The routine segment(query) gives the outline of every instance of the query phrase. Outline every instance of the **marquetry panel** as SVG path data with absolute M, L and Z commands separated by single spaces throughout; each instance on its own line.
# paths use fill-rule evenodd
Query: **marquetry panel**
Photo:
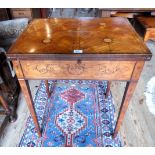
M 135 63 L 134 61 L 130 62 L 120 61 L 81 61 L 42 61 L 34 60 L 32 61 L 24 60 L 20 62 L 21 64 L 24 75 L 26 78 L 39 79 L 47 78 L 48 79 L 91 79 L 120 80 L 129 80 L 133 70 Z

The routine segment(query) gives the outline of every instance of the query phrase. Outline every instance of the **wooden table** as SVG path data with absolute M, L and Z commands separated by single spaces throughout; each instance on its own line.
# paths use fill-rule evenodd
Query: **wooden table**
M 37 119 L 28 82 L 29 79 L 46 79 L 47 93 L 48 91 L 48 83 L 47 79 L 77 79 L 106 80 L 111 81 L 115 80 L 122 81 L 127 81 L 126 87 L 119 113 L 113 137 L 115 137 L 118 132 L 128 106 L 130 99 L 131 98 L 143 68 L 144 62 L 151 59 L 151 53 L 129 23 L 127 19 L 119 17 L 112 18 L 86 18 L 64 19 L 57 18 L 49 19 L 37 19 L 31 22 L 26 30 L 21 35 L 9 50 L 7 56 L 13 61 L 13 65 L 18 77 L 22 90 L 24 94 L 38 133 L 41 136 L 40 128 Z

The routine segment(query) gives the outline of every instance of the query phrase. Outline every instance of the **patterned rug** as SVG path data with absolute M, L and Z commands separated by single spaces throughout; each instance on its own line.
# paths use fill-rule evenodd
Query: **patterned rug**
M 111 135 L 113 132 L 115 123 L 114 118 L 114 106 L 112 102 L 112 98 L 111 93 L 106 100 L 104 97 L 104 95 L 107 85 L 107 81 L 99 81 L 77 80 L 58 80 L 56 81 L 49 81 L 50 85 L 50 90 L 53 90 L 50 98 L 48 100 L 47 96 L 44 81 L 42 81 L 37 92 L 35 96 L 34 102 L 38 119 L 43 132 L 43 136 L 39 139 L 38 137 L 31 117 L 29 117 L 26 124 L 26 128 L 23 135 L 19 145 L 21 147 L 36 147 L 34 146 L 43 147 L 65 147 L 63 146 L 72 147 L 106 147 L 119 147 L 122 145 L 119 137 L 117 136 L 113 140 Z

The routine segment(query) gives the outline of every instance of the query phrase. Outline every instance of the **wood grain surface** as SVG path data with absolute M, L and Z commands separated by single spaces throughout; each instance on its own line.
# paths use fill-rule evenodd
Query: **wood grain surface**
M 46 55 L 50 55 L 61 54 L 66 54 L 76 56 L 75 50 L 81 50 L 80 56 L 86 54 L 86 55 L 93 54 L 95 58 L 95 54 L 100 54 L 102 58 L 108 54 L 112 57 L 118 56 L 122 56 L 126 55 L 126 57 L 133 55 L 138 58 L 141 57 L 152 57 L 150 52 L 141 39 L 132 27 L 128 20 L 126 18 L 116 17 L 111 18 L 65 18 L 67 19 L 62 18 L 40 19 L 36 19 L 32 21 L 26 29 L 8 51 L 8 58 L 18 57 L 23 56 L 21 57 L 36 56 L 42 54 Z

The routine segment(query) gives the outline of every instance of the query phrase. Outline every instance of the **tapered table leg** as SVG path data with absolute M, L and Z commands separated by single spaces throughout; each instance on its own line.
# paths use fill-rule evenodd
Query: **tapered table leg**
M 135 66 L 134 70 L 131 77 L 131 81 L 129 82 L 127 82 L 125 90 L 122 101 L 120 109 L 117 120 L 115 129 L 113 134 L 113 138 L 115 138 L 119 130 L 124 118 L 126 110 L 127 110 L 130 100 L 133 94 L 137 84 L 139 78 L 142 70 L 143 68 L 144 62 L 142 61 L 138 62 L 137 62 Z
M 49 85 L 48 80 L 45 80 L 46 90 L 46 92 L 48 96 L 49 99 L 50 96 Z
M 40 138 L 41 136 L 41 132 L 37 118 L 33 103 L 32 97 L 29 86 L 28 81 L 23 79 L 19 79 L 19 81 L 22 91 L 24 95 L 29 109 L 33 120 L 38 134 L 39 136 Z
M 105 96 L 105 98 L 107 98 L 110 92 L 111 81 L 108 81 L 107 84 L 107 88 Z
M 137 82 L 127 82 L 124 95 L 122 101 L 122 102 L 119 113 L 118 118 L 115 129 L 113 136 L 113 138 L 115 138 L 119 130 L 124 118 L 126 110 L 127 110 L 129 103 L 130 100 L 132 96 L 134 90 L 136 86 Z

